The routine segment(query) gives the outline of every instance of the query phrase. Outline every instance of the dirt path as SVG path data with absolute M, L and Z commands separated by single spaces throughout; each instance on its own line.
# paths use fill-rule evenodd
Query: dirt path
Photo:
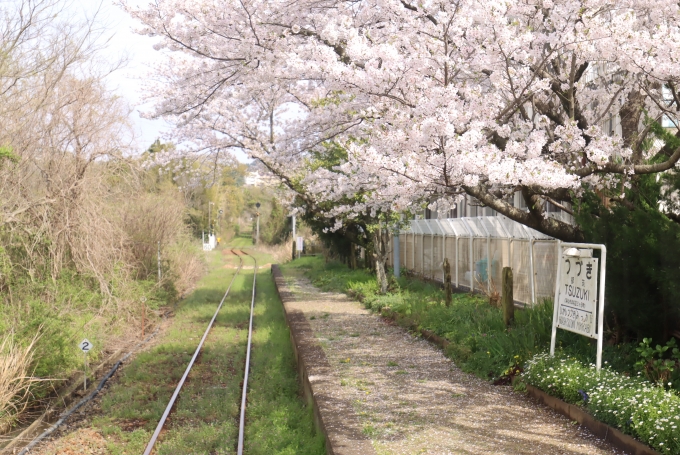
M 515 392 L 509 387 L 494 386 L 457 368 L 439 349 L 362 308 L 360 304 L 341 294 L 320 292 L 306 278 L 287 275 L 284 280 L 295 299 L 287 305 L 305 315 L 331 366 L 328 390 L 321 391 L 335 401 L 348 405 L 358 417 L 354 421 L 352 431 L 361 433 L 371 440 L 377 454 L 495 454 L 570 454 L 621 454 L 567 419 Z

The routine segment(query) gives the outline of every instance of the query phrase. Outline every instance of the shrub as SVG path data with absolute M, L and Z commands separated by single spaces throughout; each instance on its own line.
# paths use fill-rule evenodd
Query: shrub
M 606 368 L 597 373 L 594 364 L 586 365 L 574 359 L 561 356 L 552 357 L 544 353 L 536 356 L 527 362 L 522 378 L 527 383 L 570 403 L 582 406 L 601 421 L 618 428 L 622 431 L 635 437 L 664 454 L 680 454 L 680 399 L 676 392 L 654 385 L 640 377 L 629 377 Z

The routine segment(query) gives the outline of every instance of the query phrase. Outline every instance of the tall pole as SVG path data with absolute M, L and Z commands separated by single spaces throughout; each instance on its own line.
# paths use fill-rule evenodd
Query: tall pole
M 209 227 L 208 225 L 209 231 L 209 236 L 210 236 L 212 232 L 211 217 L 211 206 L 213 203 L 209 201 Z
M 297 239 L 296 238 L 296 214 L 292 215 L 292 232 L 293 240 Z
M 259 245 L 259 215 L 260 217 L 259 209 L 261 205 L 258 201 L 256 204 L 256 210 L 257 208 L 256 214 L 257 218 L 256 223 L 256 238 L 255 243 L 258 247 Z

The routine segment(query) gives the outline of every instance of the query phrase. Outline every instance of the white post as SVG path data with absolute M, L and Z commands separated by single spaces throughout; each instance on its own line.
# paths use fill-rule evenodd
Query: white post
M 530 269 L 530 278 L 531 298 L 531 302 L 532 306 L 536 304 L 535 297 L 535 282 L 534 267 L 534 263 L 533 244 L 534 240 L 532 237 L 529 241 Z
M 87 389 L 87 351 L 84 351 L 84 391 L 88 390 Z
M 486 234 L 486 243 L 487 265 L 487 291 L 490 295 L 491 290 L 490 286 L 491 278 L 491 268 L 490 245 L 490 232 L 486 227 L 483 222 L 482 217 L 479 217 L 479 221 Z
M 553 304 L 554 306 L 552 331 L 551 336 L 550 355 L 554 357 L 555 351 L 557 330 L 558 306 L 559 288 L 557 284 L 556 284 L 555 289 L 554 300 Z M 556 279 L 556 283 L 559 282 L 561 271 L 561 257 L 562 251 L 561 247 L 561 243 L 558 239 L 557 243 L 558 247 L 557 249 L 558 253 L 558 262 Z
M 460 236 L 456 235 L 456 244 L 455 242 L 456 248 L 455 266 L 456 284 L 456 288 L 460 287 L 459 286 L 459 264 L 458 266 L 459 258 L 459 237 Z
M 413 246 L 411 249 L 411 263 L 413 266 L 413 270 L 415 273 L 416 269 L 416 231 L 413 230 L 413 224 L 411 224 L 411 231 L 413 234 Z
M 434 241 L 435 234 L 428 224 L 428 228 L 430 229 L 431 233 L 431 250 L 430 271 L 430 278 L 434 280 L 434 258 L 435 254 Z
M 424 233 L 421 229 L 420 239 L 421 237 L 421 268 L 420 272 L 423 277 L 425 276 L 424 259 Z
M 296 239 L 296 214 L 292 215 L 292 235 L 293 239 Z
M 469 256 L 470 278 L 470 292 L 474 292 L 474 276 L 475 272 L 474 268 L 473 247 L 473 231 L 470 227 L 465 219 L 461 218 L 469 234 Z
M 604 309 L 605 291 L 606 265 L 606 246 L 601 244 L 600 279 L 598 320 L 598 333 L 597 348 L 596 367 L 598 372 L 601 368 L 602 360 L 603 336 Z

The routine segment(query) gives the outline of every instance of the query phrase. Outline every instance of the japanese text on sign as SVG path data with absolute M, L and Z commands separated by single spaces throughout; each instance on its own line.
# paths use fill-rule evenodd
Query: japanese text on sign
M 587 336 L 596 338 L 595 331 L 598 269 L 598 259 L 587 257 L 573 257 L 562 255 L 561 271 L 558 283 L 559 290 L 557 320 L 557 327 Z

